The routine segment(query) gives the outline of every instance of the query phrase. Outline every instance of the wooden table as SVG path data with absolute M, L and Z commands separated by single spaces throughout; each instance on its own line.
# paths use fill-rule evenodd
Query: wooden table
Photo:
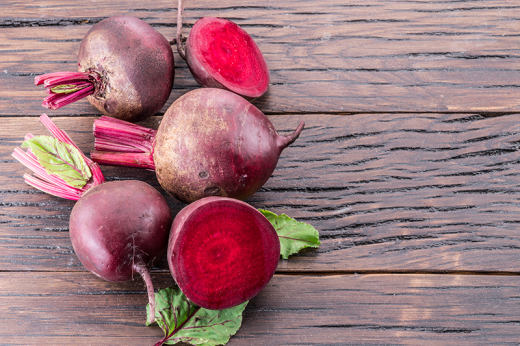
M 357 0 L 305 1 L 199 0 L 186 2 L 184 17 L 186 34 L 197 19 L 206 15 L 230 18 L 250 33 L 263 52 L 272 73 L 269 93 L 254 102 L 282 133 L 292 130 L 301 119 L 307 126 L 298 140 L 283 153 L 272 177 L 248 202 L 256 207 L 284 213 L 319 229 L 322 246 L 281 261 L 272 282 L 246 306 L 242 327 L 228 345 L 518 345 L 520 341 L 520 174 L 519 167 L 520 3 L 512 0 L 427 1 Z M 81 39 L 93 24 L 112 15 L 133 15 L 146 21 L 171 40 L 175 35 L 176 1 L 110 0 L 43 0 L 25 1 L 3 0 L 0 5 L 0 162 L 0 345 L 152 345 L 163 335 L 159 327 L 145 327 L 146 290 L 142 281 L 108 283 L 87 272 L 73 253 L 68 233 L 68 218 L 74 202 L 45 195 L 27 186 L 21 178 L 26 169 L 10 156 L 14 148 L 20 145 L 26 133 L 47 134 L 37 117 L 45 111 L 88 153 L 93 147 L 92 122 L 100 114 L 84 100 L 55 111 L 47 111 L 40 106 L 45 90 L 32 84 L 36 74 L 76 69 L 76 55 Z M 175 85 L 168 104 L 144 125 L 156 126 L 169 105 L 181 95 L 198 86 L 175 51 L 176 67 Z M 127 168 L 102 168 L 108 179 L 140 178 L 160 189 L 153 172 Z M 173 285 L 165 260 L 152 271 L 156 290 Z M 168 198 L 174 215 L 185 205 Z

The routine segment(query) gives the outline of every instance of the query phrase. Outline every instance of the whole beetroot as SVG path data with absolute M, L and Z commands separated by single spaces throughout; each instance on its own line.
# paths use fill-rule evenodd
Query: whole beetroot
M 95 151 L 91 152 L 91 159 L 102 164 L 130 166 L 155 169 L 159 182 L 164 189 L 179 200 L 189 203 L 208 196 L 221 196 L 244 200 L 253 194 L 268 180 L 275 168 L 282 150 L 296 140 L 304 127 L 303 121 L 291 135 L 285 136 L 279 135 L 267 117 L 253 105 L 239 95 L 223 89 L 203 88 L 188 92 L 173 103 L 165 114 L 157 131 L 103 117 L 94 121 Z
M 35 85 L 44 84 L 50 94 L 42 104 L 45 108 L 56 109 L 86 97 L 89 102 L 105 115 L 132 122 L 140 121 L 154 114 L 163 107 L 170 95 L 174 78 L 174 61 L 172 49 L 166 38 L 144 21 L 132 16 L 115 16 L 103 20 L 93 26 L 84 37 L 81 43 L 78 55 L 78 72 L 60 72 L 41 75 L 35 78 Z
M 92 187 L 85 192 L 74 206 L 70 215 L 69 228 L 71 241 L 76 254 L 87 270 L 108 281 L 120 282 L 132 280 L 135 273 L 148 275 L 146 267 L 156 262 L 164 256 L 172 218 L 171 212 L 164 198 L 155 188 L 144 182 L 136 180 L 125 180 L 108 182 Z

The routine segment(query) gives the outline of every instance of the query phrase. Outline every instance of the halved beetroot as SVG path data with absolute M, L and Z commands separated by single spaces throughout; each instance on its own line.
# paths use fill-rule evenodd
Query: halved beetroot
M 245 202 L 223 197 L 208 197 L 197 201 L 184 208 L 175 218 L 170 234 L 167 256 L 170 271 L 183 293 L 192 301 L 203 308 L 218 310 L 233 307 L 253 298 L 268 284 L 276 269 L 280 255 L 280 243 L 276 232 L 270 222 L 257 210 Z
M 249 34 L 232 21 L 216 17 L 204 17 L 196 21 L 191 30 L 185 46 L 183 46 L 182 23 L 183 1 L 178 0 L 176 45 L 179 55 L 186 61 L 195 80 L 203 87 L 226 89 L 249 99 L 257 98 L 265 93 L 269 87 L 270 73 L 266 62 L 259 48 Z
M 186 45 L 186 60 L 190 70 L 196 81 L 204 87 L 213 87 L 227 89 L 245 97 L 254 98 L 259 97 L 267 91 L 269 85 L 270 73 L 266 62 L 260 50 L 248 33 L 233 22 L 226 19 L 211 17 L 203 17 L 196 22 L 190 32 Z

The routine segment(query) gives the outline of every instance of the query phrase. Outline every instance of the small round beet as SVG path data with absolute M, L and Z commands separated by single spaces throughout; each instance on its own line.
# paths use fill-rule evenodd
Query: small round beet
M 233 22 L 226 19 L 211 17 L 205 17 L 196 21 L 190 32 L 186 45 L 185 52 L 186 61 L 193 76 L 201 86 L 227 89 L 245 97 L 254 98 L 261 96 L 267 91 L 269 85 L 270 73 L 266 62 L 260 50 L 248 33 Z
M 154 114 L 161 109 L 168 99 L 173 85 L 174 75 L 174 58 L 170 45 L 166 38 L 144 21 L 131 16 L 117 16 L 103 20 L 92 27 L 82 41 L 78 55 L 78 71 L 83 72 L 96 71 L 107 80 L 105 89 L 99 94 L 88 95 L 87 100 L 104 114 L 128 121 L 135 122 L 146 118 Z
M 166 253 L 167 241 L 172 220 L 170 209 L 164 198 L 155 188 L 141 181 L 133 180 L 107 182 L 90 188 L 78 201 L 72 209 L 69 225 L 70 229 L 70 236 L 74 250 L 83 265 L 91 272 L 108 281 L 127 281 L 134 279 L 134 273 L 141 273 L 143 267 L 148 267 L 158 260 Z
M 244 202 L 224 197 L 207 197 L 191 204 L 183 209 L 174 220 L 170 234 L 167 257 L 170 270 L 175 280 L 185 295 L 196 304 L 204 308 L 218 310 L 233 307 L 253 298 L 266 286 L 274 274 L 280 257 L 280 243 L 276 232 L 270 222 L 256 209 Z
M 151 116 L 161 109 L 167 101 L 172 89 L 174 77 L 174 59 L 170 44 L 166 38 L 144 21 L 132 16 L 115 16 L 103 20 L 93 26 L 84 37 L 81 43 L 78 55 L 78 72 L 60 72 L 41 75 L 35 78 L 35 85 L 44 84 L 50 95 L 42 102 L 45 108 L 56 109 L 85 97 L 95 107 L 105 115 L 131 122 L 136 122 Z

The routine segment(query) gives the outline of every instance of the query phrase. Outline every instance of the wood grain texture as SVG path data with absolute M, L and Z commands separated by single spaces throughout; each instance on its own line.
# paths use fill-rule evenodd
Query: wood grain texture
M 520 6 L 514 1 L 410 1 L 358 0 L 346 2 L 339 0 L 321 2 L 296 0 L 278 1 L 204 1 L 188 1 L 185 11 L 186 34 L 197 19 L 204 16 L 217 16 L 232 19 L 251 34 L 266 57 L 272 76 L 269 92 L 254 103 L 266 113 L 301 112 L 445 112 L 509 113 L 520 112 L 517 94 L 520 76 L 518 37 L 520 30 Z M 46 93 L 33 85 L 34 76 L 48 72 L 76 69 L 76 55 L 82 37 L 93 24 L 109 16 L 127 14 L 142 18 L 168 38 L 173 38 L 175 30 L 176 5 L 170 1 L 83 1 L 80 5 L 62 1 L 39 1 L 27 3 L 11 0 L 0 3 L 0 66 L 0 116 L 37 116 L 43 111 L 39 104 Z M 197 86 L 181 58 L 175 53 L 177 68 L 174 88 L 169 101 L 160 114 L 179 96 Z M 51 113 L 58 115 L 90 115 L 98 113 L 85 100 Z
M 514 345 L 519 340 L 518 311 L 520 307 L 520 278 L 515 276 L 431 275 L 353 275 L 331 276 L 288 276 L 276 275 L 257 297 L 252 299 L 246 308 L 242 326 L 227 345 L 416 345 L 420 343 L 440 345 L 458 344 L 463 345 Z M 162 331 L 157 327 L 145 327 L 146 290 L 141 282 L 115 283 L 105 282 L 88 273 L 29 273 L 0 273 L 0 344 L 5 345 L 152 345 L 162 337 Z M 153 278 L 156 288 L 165 288 L 174 283 L 168 274 L 155 274 Z
M 335 0 L 320 2 L 308 0 L 265 1 L 185 0 L 185 36 L 198 18 L 211 15 L 231 19 L 249 32 L 265 55 L 272 77 L 268 94 L 252 102 L 270 117 L 279 132 L 290 133 L 302 119 L 307 126 L 298 140 L 283 152 L 275 172 L 265 186 L 248 200 L 250 204 L 312 224 L 320 231 L 321 247 L 281 260 L 273 280 L 245 309 L 243 326 L 228 345 L 519 345 L 520 249 L 519 153 L 520 137 L 518 90 L 520 77 L 520 3 L 512 0 L 447 0 L 443 1 Z M 85 271 L 73 251 L 68 235 L 68 219 L 74 203 L 38 192 L 21 181 L 25 169 L 10 156 L 15 146 L 20 145 L 26 133 L 46 134 L 37 117 L 45 110 L 87 154 L 93 147 L 92 124 L 98 112 L 84 100 L 52 112 L 39 106 L 46 92 L 32 83 L 36 74 L 76 69 L 76 56 L 82 37 L 94 24 L 111 15 L 132 15 L 145 20 L 170 40 L 175 35 L 176 1 L 85 0 L 78 3 L 64 0 L 2 1 L 0 10 L 0 345 L 152 345 L 163 336 L 159 327 L 145 327 L 146 288 L 141 280 L 125 283 L 108 283 Z M 162 191 L 153 172 L 127 168 L 102 167 L 107 179 L 138 179 L 150 183 L 166 196 L 174 216 L 185 206 Z M 176 79 L 170 98 L 159 115 L 179 96 L 198 87 L 185 64 L 175 51 Z M 156 290 L 174 285 L 164 260 L 151 271 Z M 162 118 L 156 115 L 142 124 L 156 128 Z
M 520 266 L 518 226 L 520 222 L 518 197 L 520 178 L 518 171 L 520 130 L 518 115 L 494 117 L 466 114 L 359 114 L 343 116 L 335 115 L 282 115 L 269 117 L 282 134 L 293 130 L 301 119 L 306 122 L 306 128 L 298 140 L 284 151 L 272 176 L 262 189 L 248 200 L 253 206 L 281 213 L 311 224 L 319 230 L 322 244 L 318 250 L 306 251 L 289 261 L 280 261 L 278 272 L 302 272 L 476 271 L 517 272 Z M 73 203 L 38 192 L 23 182 L 22 175 L 28 170 L 9 156 L 14 147 L 20 144 L 25 133 L 46 134 L 37 118 L 3 118 L 4 128 L 0 133 L 0 158 L 3 169 L 0 175 L 0 206 L 2 222 L 0 229 L 0 270 L 83 270 L 72 251 L 68 235 L 68 219 Z M 91 130 L 94 117 L 55 118 L 56 124 L 71 136 L 86 153 L 90 152 L 93 142 Z M 141 179 L 160 189 L 153 172 L 129 168 L 103 167 L 107 179 Z M 175 215 L 184 205 L 165 194 Z M 144 125 L 156 128 L 161 117 L 154 117 Z M 164 261 L 157 269 L 168 269 Z

